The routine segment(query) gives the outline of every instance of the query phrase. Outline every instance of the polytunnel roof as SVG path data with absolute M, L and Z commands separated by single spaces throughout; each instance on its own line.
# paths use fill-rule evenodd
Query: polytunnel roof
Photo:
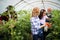
M 41 10 L 43 8 L 48 9 L 46 8 L 51 7 L 53 9 L 60 9 L 60 2 L 59 4 L 60 0 L 0 0 L 0 13 L 4 12 L 5 11 L 7 6 L 12 5 L 14 6 L 16 11 L 18 11 L 24 9 L 29 10 L 33 8 L 34 7 L 39 7 Z

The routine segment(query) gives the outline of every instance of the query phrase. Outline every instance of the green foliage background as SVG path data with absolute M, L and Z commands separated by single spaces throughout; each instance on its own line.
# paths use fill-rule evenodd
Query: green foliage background
M 31 11 L 24 10 L 20 10 L 22 11 L 17 12 L 18 16 L 18 20 L 16 21 L 15 21 L 12 19 L 7 22 L 5 23 L 7 24 L 2 25 L 4 26 L 0 25 L 0 40 L 32 40 L 31 36 L 31 32 L 30 27 L 31 29 L 30 19 L 31 15 Z M 46 40 L 60 40 L 60 11 L 58 10 L 53 10 L 52 13 L 53 17 L 51 22 L 52 24 L 52 26 L 50 30 L 52 31 L 47 35 Z M 14 26 L 14 27 L 13 28 L 13 26 Z
M 51 30 L 50 28 L 51 32 L 47 35 L 46 39 L 49 40 L 60 40 L 60 11 L 58 10 L 54 10 L 53 9 L 52 14 L 53 17 L 51 21 L 52 25 Z

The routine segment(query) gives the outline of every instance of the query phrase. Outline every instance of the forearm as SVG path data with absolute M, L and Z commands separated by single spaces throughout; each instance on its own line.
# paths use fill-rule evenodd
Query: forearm
M 40 28 L 42 28 L 46 25 L 41 25 Z

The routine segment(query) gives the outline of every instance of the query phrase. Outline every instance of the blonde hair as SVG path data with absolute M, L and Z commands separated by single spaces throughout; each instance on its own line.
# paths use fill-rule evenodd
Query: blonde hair
M 32 15 L 33 17 L 34 13 L 39 13 L 39 11 L 40 11 L 38 7 L 34 7 L 32 11 Z

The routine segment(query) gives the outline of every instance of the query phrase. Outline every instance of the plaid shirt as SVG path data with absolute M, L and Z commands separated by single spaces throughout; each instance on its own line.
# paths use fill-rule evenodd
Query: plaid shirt
M 32 34 L 38 34 L 38 30 L 40 29 L 40 21 L 38 17 L 33 17 L 30 19 L 31 23 L 31 28 Z

